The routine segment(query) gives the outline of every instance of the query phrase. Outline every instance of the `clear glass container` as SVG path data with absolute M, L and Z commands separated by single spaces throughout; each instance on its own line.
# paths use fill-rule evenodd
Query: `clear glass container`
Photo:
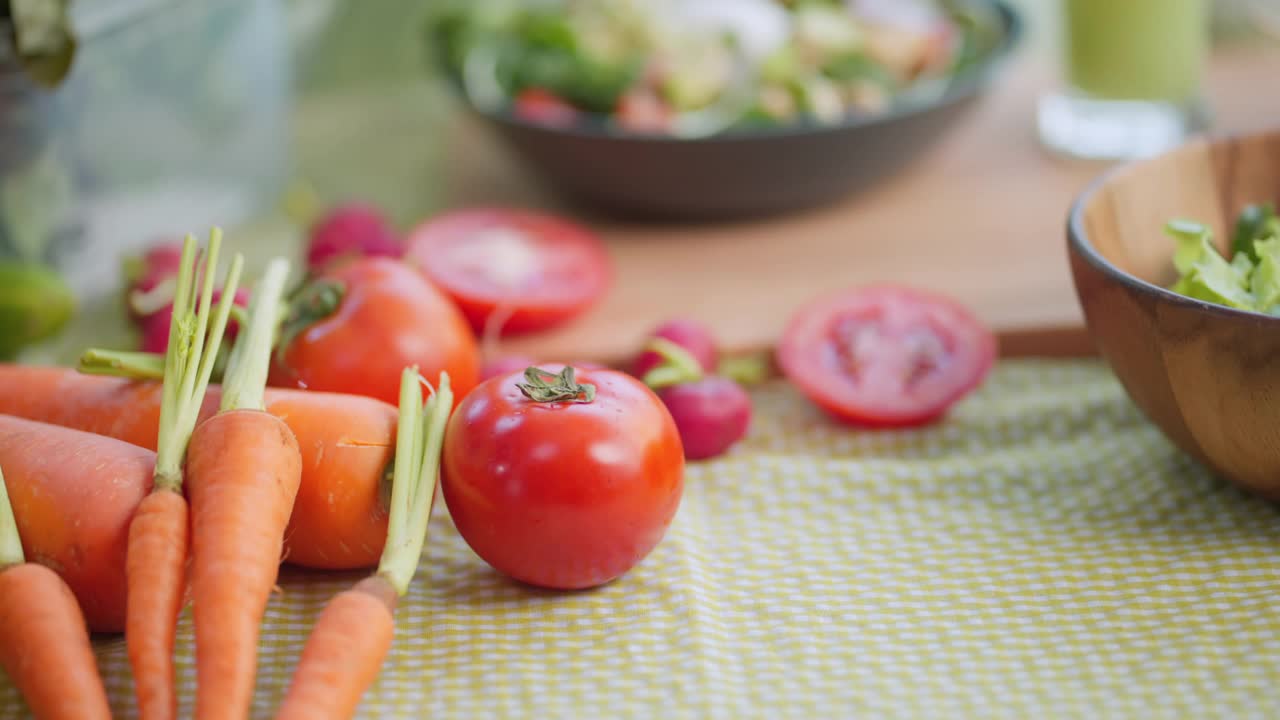
M 1201 83 L 1209 46 L 1210 0 L 1061 0 L 1062 9 L 1064 88 L 1042 98 L 1038 115 L 1041 139 L 1053 150 L 1079 157 L 1103 159 L 1127 159 L 1156 154 L 1177 145 L 1206 126 L 1209 119 L 1201 95 Z
M 67 80 L 53 92 L 34 86 L 10 65 L 0 64 L 0 256 L 54 266 L 82 298 L 113 290 L 120 282 L 119 258 L 162 237 L 206 233 L 211 225 L 235 226 L 274 201 L 288 174 L 290 77 L 287 20 L 279 0 L 80 0 L 70 5 L 79 50 Z

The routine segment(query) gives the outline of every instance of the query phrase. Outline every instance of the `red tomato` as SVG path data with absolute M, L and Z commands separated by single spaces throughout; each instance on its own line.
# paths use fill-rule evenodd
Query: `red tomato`
M 670 132 L 674 114 L 671 109 L 655 92 L 641 89 L 628 92 L 619 99 L 614 115 L 619 125 L 629 131 L 639 133 L 655 133 L 660 134 Z
M 566 127 L 575 124 L 579 113 L 577 109 L 567 102 L 549 91 L 539 88 L 529 88 L 520 92 L 514 100 L 513 111 L 516 116 L 529 122 L 557 127 Z
M 587 309 L 605 293 L 613 277 L 605 245 L 588 229 L 564 219 L 526 211 L 487 209 L 471 209 L 446 214 L 424 222 L 410 234 L 406 261 L 422 270 L 435 284 L 451 296 L 478 332 L 482 332 L 487 320 L 497 312 L 503 334 L 541 330 L 563 323 Z
M 785 375 L 814 402 L 843 421 L 874 426 L 904 426 L 922 424 L 941 417 L 949 407 L 979 385 L 996 359 L 996 339 L 971 313 L 948 299 L 915 290 L 895 287 L 874 287 L 828 295 L 800 309 L 792 318 L 781 341 L 777 359 Z
M 392 258 L 362 258 L 329 270 L 308 286 L 309 293 L 324 288 L 340 288 L 340 297 L 333 303 L 319 292 L 310 303 L 315 319 L 303 319 L 298 329 L 286 327 L 283 352 L 277 353 L 271 374 L 271 384 L 369 396 L 397 405 L 401 373 L 406 366 L 417 365 L 426 378 L 436 378 L 441 371 L 448 371 L 457 397 L 462 398 L 478 381 L 480 359 L 477 342 L 466 321 L 450 301 L 415 270 Z
M 443 443 L 442 492 L 457 529 L 472 549 L 494 568 L 522 582 L 557 589 L 579 589 L 597 586 L 619 577 L 644 558 L 662 539 L 678 508 L 683 489 L 684 456 L 677 428 L 661 401 L 647 387 L 627 374 L 610 370 L 580 370 L 576 381 L 595 385 L 597 394 L 592 402 L 537 402 L 521 392 L 522 372 L 489 379 L 474 390 L 452 415 Z M 547 365 L 543 368 L 557 373 L 561 367 Z

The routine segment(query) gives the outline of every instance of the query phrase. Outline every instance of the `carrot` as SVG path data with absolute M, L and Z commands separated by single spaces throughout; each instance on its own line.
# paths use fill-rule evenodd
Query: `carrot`
M 84 618 L 72 592 L 54 571 L 40 564 L 25 562 L 19 532 L 9 500 L 4 475 L 0 471 L 0 665 L 23 695 L 32 714 L 40 720 L 109 720 L 111 715 L 105 690 L 97 668 Z
M 126 565 L 126 643 L 133 674 L 139 714 L 142 720 L 177 717 L 173 656 L 177 617 L 181 609 L 189 534 L 187 501 L 183 498 L 183 461 L 222 340 L 244 258 L 238 255 L 234 258 L 223 287 L 223 295 L 210 324 L 211 304 L 222 233 L 215 227 L 210 236 L 203 268 L 197 263 L 195 238 L 186 236 L 175 293 L 170 338 L 165 360 L 153 489 L 138 505 L 129 529 Z M 194 283 L 202 273 L 204 282 L 197 293 Z
M 18 528 L 30 560 L 56 570 L 78 600 L 91 631 L 117 633 L 125 630 L 125 563 L 129 525 L 135 511 L 152 486 L 155 453 L 108 437 L 23 419 L 0 415 L 0 466 L 7 469 L 8 488 Z
M 307 641 L 285 699 L 276 718 L 283 720 L 345 719 L 353 716 L 362 695 L 375 679 L 392 642 L 395 608 L 399 597 L 407 593 L 421 555 L 436 488 L 444 431 L 454 402 L 448 374 L 442 372 L 436 393 L 423 405 L 417 368 L 408 368 L 401 376 L 399 442 L 397 449 L 388 539 L 376 574 L 337 596 L 326 606 Z
M 375 567 L 383 547 L 387 529 L 390 467 L 394 450 L 396 408 L 381 401 L 360 396 L 268 387 L 265 396 L 267 410 L 287 423 L 299 442 L 303 465 L 299 491 L 286 535 L 286 558 L 290 564 L 319 569 L 351 569 Z M 161 400 L 161 385 L 154 382 L 132 382 L 124 378 L 87 375 L 65 368 L 0 364 L 0 412 L 104 435 L 155 450 Z M 211 386 L 199 418 L 201 422 L 216 413 L 222 391 Z
M 187 475 L 192 531 L 191 590 L 196 651 L 196 719 L 248 717 L 256 671 L 259 627 L 278 573 L 285 531 L 300 483 L 301 460 L 295 435 L 283 421 L 265 411 L 264 395 L 273 339 L 281 316 L 279 310 L 289 266 L 285 260 L 273 260 L 251 299 L 247 332 L 237 340 L 230 357 L 219 412 L 197 426 L 188 450 Z

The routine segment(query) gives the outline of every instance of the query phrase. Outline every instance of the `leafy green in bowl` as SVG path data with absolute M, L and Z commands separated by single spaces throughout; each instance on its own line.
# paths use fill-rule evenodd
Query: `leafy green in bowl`
M 1225 257 L 1215 245 L 1211 229 L 1202 223 L 1184 219 L 1176 219 L 1167 223 L 1165 231 L 1178 242 L 1173 261 L 1180 278 L 1169 288 L 1184 296 L 1233 308 L 1280 316 L 1280 220 L 1271 204 L 1246 206 L 1236 221 L 1230 255 Z

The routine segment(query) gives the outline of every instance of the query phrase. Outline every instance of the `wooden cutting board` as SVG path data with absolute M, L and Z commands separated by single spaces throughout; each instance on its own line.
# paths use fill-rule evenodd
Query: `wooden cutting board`
M 914 163 L 876 188 L 829 207 L 764 221 L 695 225 L 636 225 L 586 218 L 607 240 L 617 267 L 616 286 L 597 307 L 572 324 L 546 334 L 504 342 L 500 349 L 546 359 L 619 361 L 633 354 L 650 328 L 671 317 L 686 316 L 708 322 L 727 351 L 756 351 L 771 348 L 793 309 L 822 292 L 874 283 L 904 283 L 948 294 L 973 309 L 999 334 L 1003 354 L 1066 356 L 1092 353 L 1067 267 L 1064 226 L 1073 198 L 1107 166 L 1053 158 L 1038 143 L 1035 130 L 1036 99 L 1053 81 L 1053 72 L 1037 53 L 1013 58 L 998 83 L 957 126 Z M 557 202 L 528 170 L 516 164 L 497 140 L 471 120 L 463 120 L 452 131 L 447 169 L 448 204 L 503 203 L 557 208 Z M 1207 86 L 1218 132 L 1240 132 L 1280 123 L 1280 93 L 1271 91 L 1280 72 L 1280 49 L 1259 44 L 1217 54 Z

